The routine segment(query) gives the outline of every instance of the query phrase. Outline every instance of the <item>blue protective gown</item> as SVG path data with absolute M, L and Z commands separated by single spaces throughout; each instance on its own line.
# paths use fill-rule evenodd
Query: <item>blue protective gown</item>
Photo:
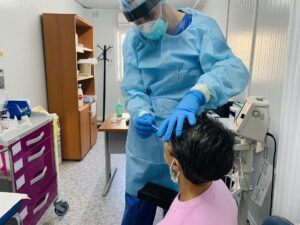
M 131 120 L 126 143 L 126 192 L 135 197 L 138 191 L 149 181 L 176 190 L 177 186 L 171 181 L 168 167 L 165 163 L 164 159 L 163 144 L 155 134 L 147 139 L 141 139 L 136 133 L 134 126 L 136 116 L 143 110 L 153 114 L 158 126 L 168 117 L 176 105 L 191 88 L 199 83 L 207 86 L 211 95 L 210 101 L 200 109 L 213 108 L 225 104 L 229 98 L 238 94 L 246 87 L 249 79 L 249 74 L 241 60 L 234 56 L 231 50 L 227 45 L 222 33 L 217 24 L 212 18 L 193 10 L 189 9 L 193 15 L 191 24 L 182 32 L 176 36 L 167 34 L 159 41 L 149 41 L 142 37 L 137 30 L 131 29 L 128 33 L 123 47 L 124 57 L 124 78 L 122 84 L 122 92 L 125 100 L 126 108 L 130 114 Z

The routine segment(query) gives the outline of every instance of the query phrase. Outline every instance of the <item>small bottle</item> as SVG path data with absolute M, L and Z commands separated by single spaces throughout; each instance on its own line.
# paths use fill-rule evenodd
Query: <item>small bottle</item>
M 122 108 L 123 106 L 120 100 L 121 99 L 118 99 L 118 103 L 116 105 L 116 110 L 115 114 L 116 112 L 116 117 L 119 118 L 123 117 L 122 116 Z
M 13 126 L 14 128 L 18 128 L 18 120 L 16 116 L 14 116 L 13 122 Z
M 82 84 L 78 84 L 78 99 L 79 107 L 82 107 L 83 105 L 83 100 L 84 98 L 82 88 L 81 89 Z

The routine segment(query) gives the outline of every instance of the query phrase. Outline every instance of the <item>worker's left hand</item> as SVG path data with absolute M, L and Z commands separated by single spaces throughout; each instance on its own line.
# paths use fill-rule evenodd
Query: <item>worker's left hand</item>
M 135 121 L 135 126 L 136 132 L 140 138 L 145 139 L 150 137 L 156 131 L 154 127 L 153 129 L 153 125 L 155 125 L 155 121 L 152 115 L 153 114 L 147 113 L 139 116 L 138 115 Z
M 171 114 L 162 124 L 157 134 L 161 139 L 164 135 L 164 141 L 168 142 L 171 139 L 172 133 L 176 125 L 176 135 L 177 137 L 181 136 L 182 132 L 183 125 L 186 118 L 187 118 L 189 122 L 192 126 L 196 124 L 196 116 L 199 110 L 199 107 L 205 103 L 205 98 L 204 94 L 200 91 L 196 90 L 190 90 L 185 96 L 179 103 Z

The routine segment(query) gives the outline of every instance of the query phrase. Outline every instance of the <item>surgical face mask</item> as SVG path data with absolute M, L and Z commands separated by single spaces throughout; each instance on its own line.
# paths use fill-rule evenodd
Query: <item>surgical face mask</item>
M 152 41 L 161 39 L 166 32 L 168 27 L 168 24 L 160 18 L 159 19 L 152 21 L 148 22 L 144 24 L 139 25 L 138 27 L 143 36 L 147 39 Z
M 178 183 L 179 181 L 179 176 L 180 172 L 177 172 L 177 175 L 176 173 L 172 168 L 175 161 L 175 157 L 172 161 L 171 166 L 170 164 L 169 168 L 171 179 L 174 183 Z

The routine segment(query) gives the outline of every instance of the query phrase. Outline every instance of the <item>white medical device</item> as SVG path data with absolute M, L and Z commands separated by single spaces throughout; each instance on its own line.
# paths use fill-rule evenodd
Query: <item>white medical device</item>
M 251 139 L 255 141 L 264 142 L 266 134 L 268 129 L 269 123 L 269 102 L 265 98 L 252 96 L 248 97 L 237 117 L 235 122 L 237 127 L 236 134 Z
M 234 196 L 239 200 L 238 215 L 238 225 L 248 225 L 247 221 L 248 213 L 248 207 L 252 191 L 251 178 L 253 171 L 254 173 L 253 164 L 254 151 L 257 150 L 258 146 L 263 146 L 269 125 L 269 102 L 265 98 L 252 96 L 248 97 L 233 124 L 228 120 L 221 120 L 228 128 L 235 131 L 238 136 L 235 139 L 234 149 L 236 157 L 234 168 L 231 174 L 227 175 L 231 178 L 231 183 L 234 184 L 235 188 L 231 188 Z

